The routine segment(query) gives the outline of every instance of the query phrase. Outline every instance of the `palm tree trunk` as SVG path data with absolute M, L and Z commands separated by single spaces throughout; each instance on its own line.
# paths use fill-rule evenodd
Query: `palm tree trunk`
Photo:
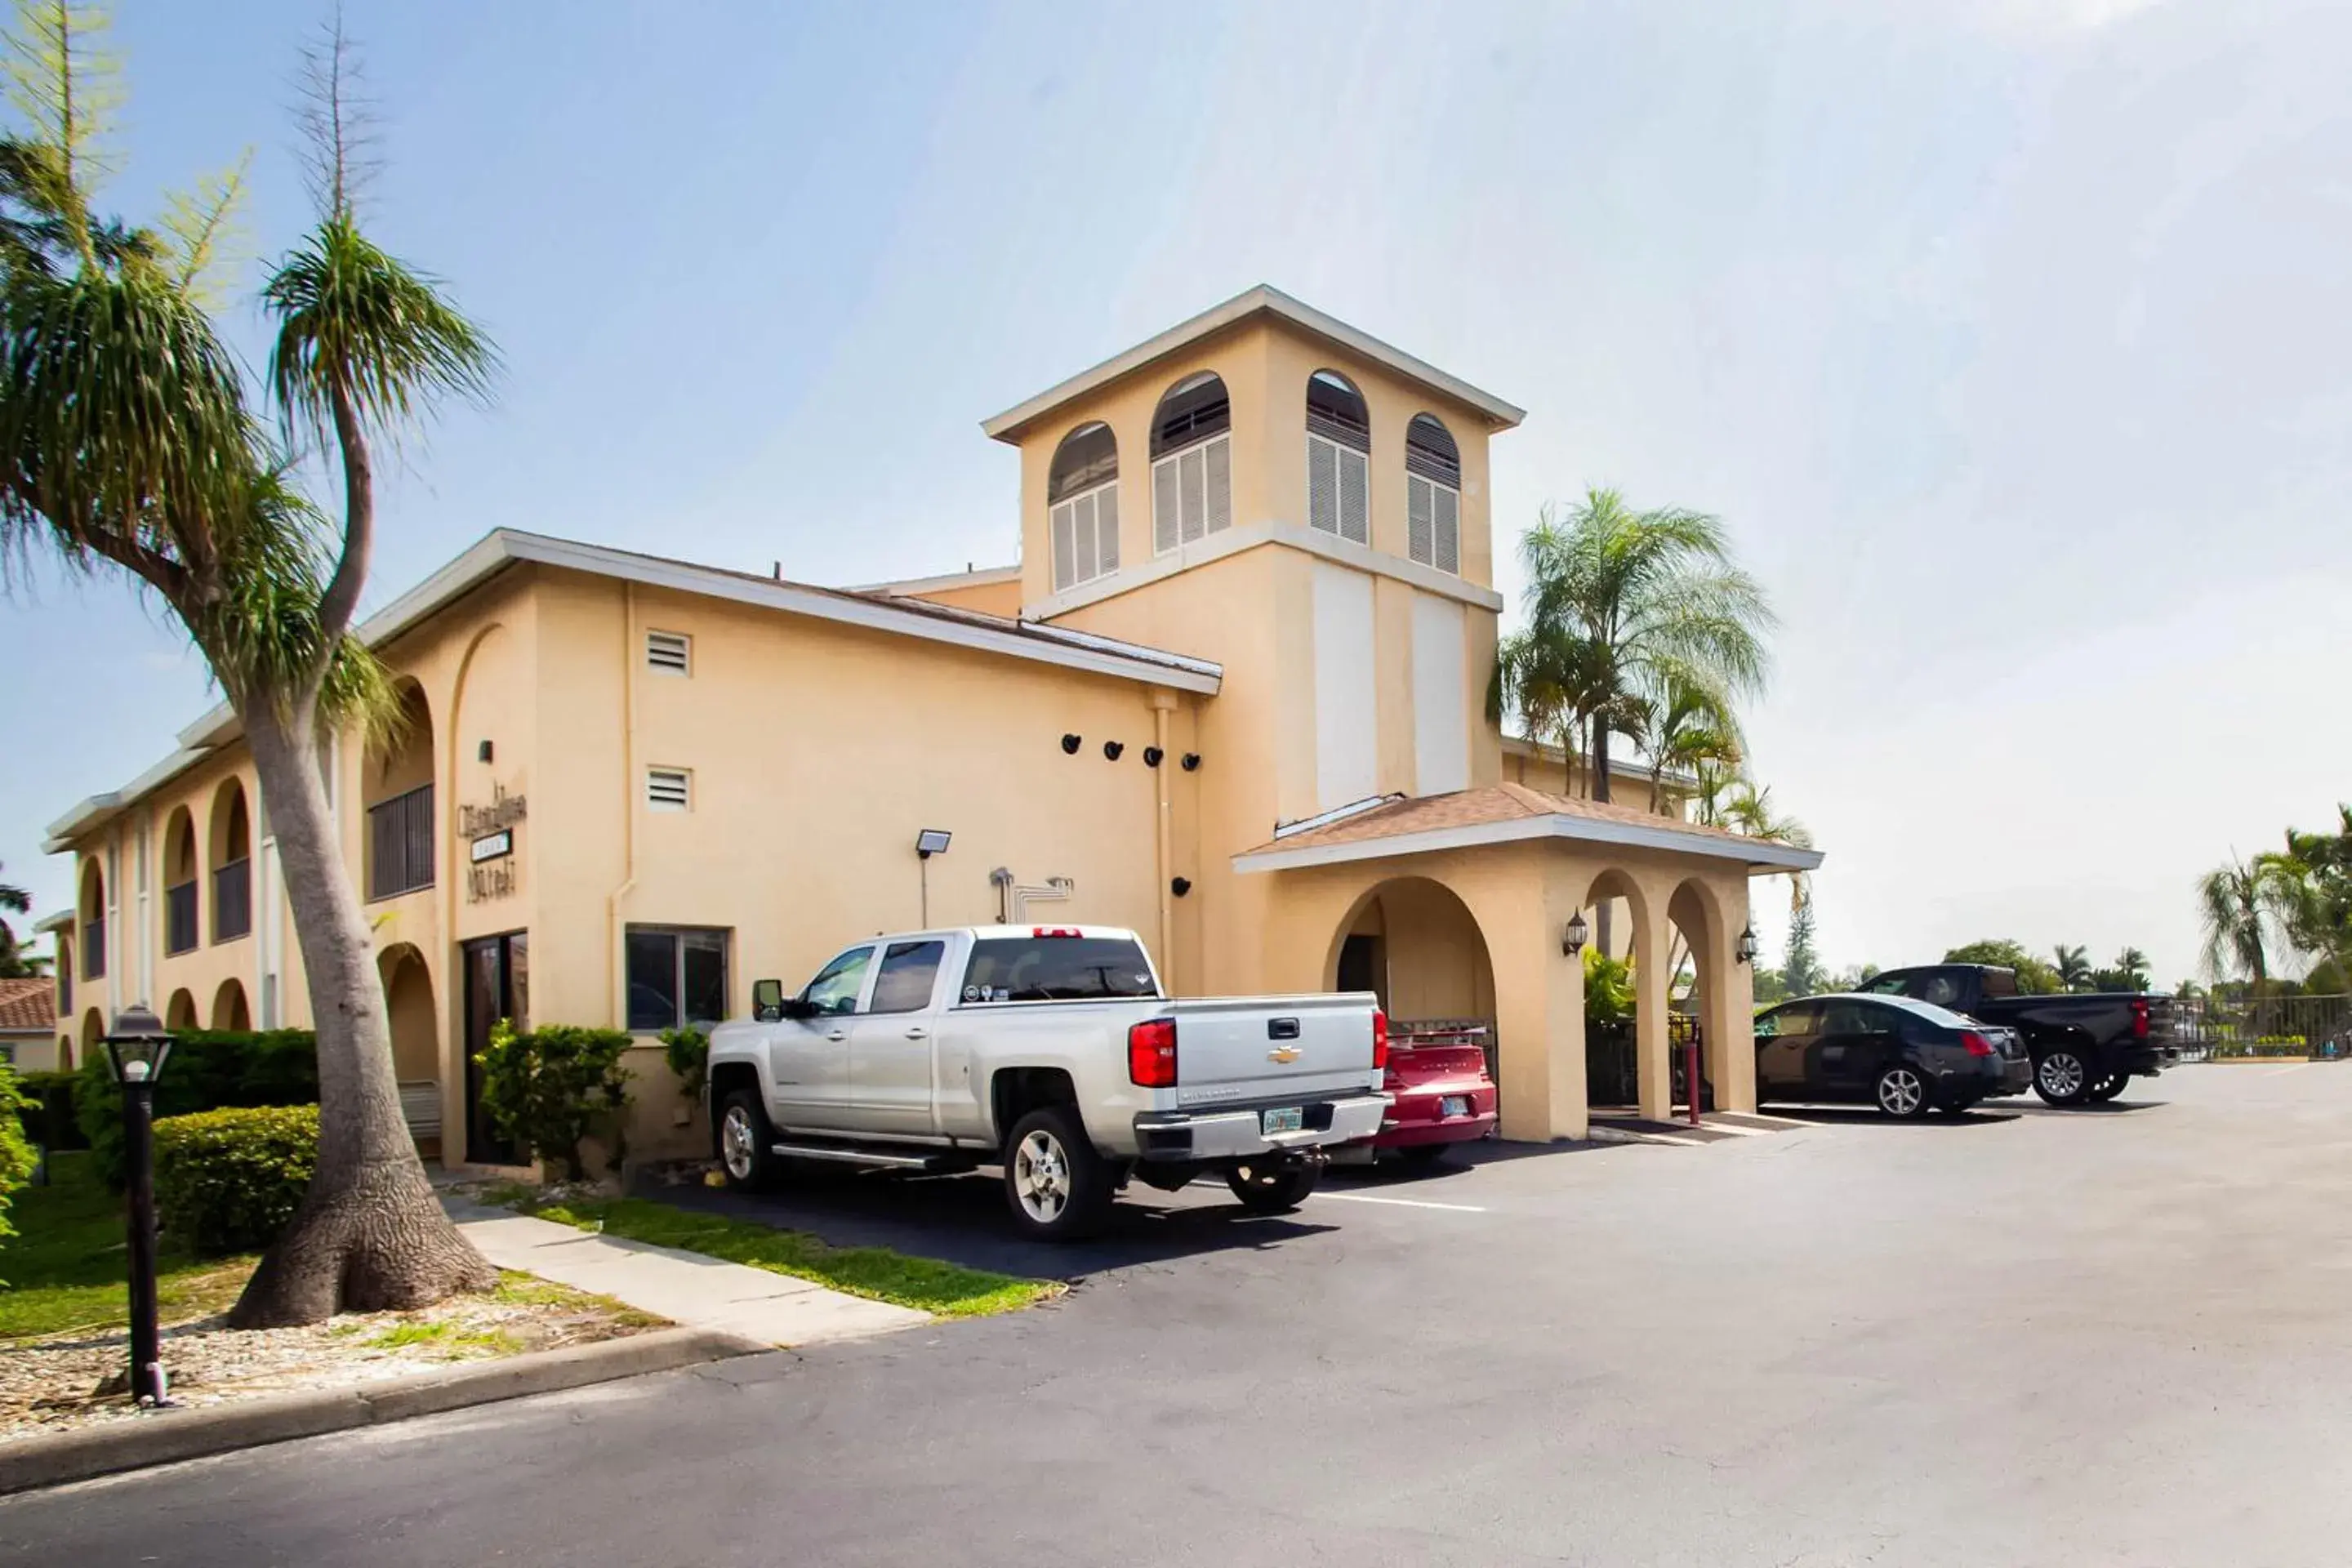
M 1605 717 L 1596 717 L 1593 726 L 1592 767 L 1593 799 L 1605 804 L 1611 800 L 1609 758 L 1609 723 Z
M 266 1253 L 229 1318 L 237 1329 L 316 1323 L 341 1310 L 406 1310 L 431 1303 L 458 1289 L 489 1289 L 498 1274 L 447 1218 L 432 1189 L 401 1113 L 383 1000 L 368 928 L 334 837 L 305 711 L 289 720 L 264 700 L 244 705 L 246 733 L 285 875 L 284 880 L 301 951 L 317 1036 L 321 1118 L 317 1169 L 291 1226 Z

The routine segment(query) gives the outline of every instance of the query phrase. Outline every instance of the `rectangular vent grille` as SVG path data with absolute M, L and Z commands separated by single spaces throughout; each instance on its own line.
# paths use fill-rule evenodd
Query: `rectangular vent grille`
M 690 639 L 687 635 L 650 630 L 646 635 L 646 661 L 648 668 L 657 671 L 684 675 L 689 673 L 690 657 Z
M 649 768 L 646 773 L 646 803 L 649 809 L 656 811 L 684 812 L 691 808 L 691 773 L 685 770 Z

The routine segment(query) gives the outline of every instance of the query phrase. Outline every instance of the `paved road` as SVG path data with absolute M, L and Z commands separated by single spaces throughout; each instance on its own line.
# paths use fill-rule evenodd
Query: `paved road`
M 2342 1564 L 2352 1540 L 2352 1067 L 2186 1068 L 2105 1111 L 1992 1113 L 1906 1128 L 1829 1111 L 1798 1131 L 1696 1149 L 1614 1147 L 1513 1154 L 1427 1181 L 1336 1184 L 1295 1220 L 1246 1220 L 1202 1191 L 1133 1216 L 1065 1302 L 1027 1314 L 656 1377 L 253 1452 L 0 1503 L 0 1561 L 55 1563 L 521 1565 L 1046 1563 Z M 793 1200 L 837 1235 L 950 1237 L 966 1254 L 1017 1255 L 991 1215 L 992 1190 L 967 1181 L 886 1194 L 834 1184 Z

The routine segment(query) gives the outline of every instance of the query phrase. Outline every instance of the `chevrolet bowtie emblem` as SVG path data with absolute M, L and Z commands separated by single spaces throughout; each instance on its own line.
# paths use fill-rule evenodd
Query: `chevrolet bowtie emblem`
M 1287 1046 L 1278 1047 L 1268 1052 L 1268 1059 L 1276 1063 L 1286 1065 L 1297 1059 L 1303 1054 L 1298 1048 Z

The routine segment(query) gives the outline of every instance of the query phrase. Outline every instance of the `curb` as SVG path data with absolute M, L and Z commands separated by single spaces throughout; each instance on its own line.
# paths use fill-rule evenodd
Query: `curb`
M 157 1413 L 64 1434 L 0 1444 L 0 1495 L 294 1439 L 772 1351 L 774 1346 L 744 1336 L 709 1330 L 673 1329 L 343 1388 L 267 1397 L 210 1409 Z

